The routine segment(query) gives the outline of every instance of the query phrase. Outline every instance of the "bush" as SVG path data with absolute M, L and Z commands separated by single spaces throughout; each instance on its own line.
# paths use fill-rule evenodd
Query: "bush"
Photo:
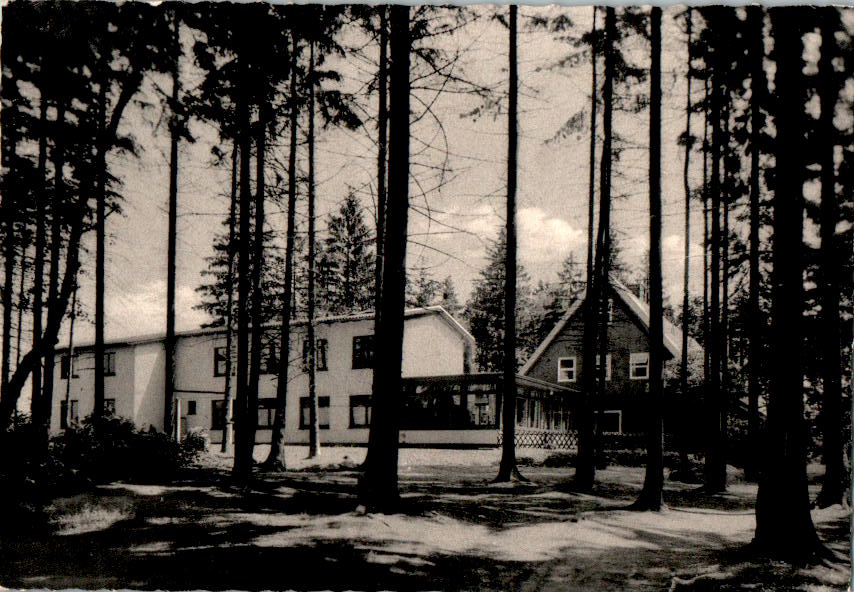
M 207 452 L 210 447 L 210 437 L 207 429 L 200 427 L 194 427 L 189 430 L 182 443 L 182 445 L 187 452 L 200 453 Z
M 188 445 L 178 444 L 161 432 L 137 430 L 132 422 L 126 419 L 115 417 L 96 419 L 88 416 L 80 426 L 70 428 L 51 442 L 52 455 L 68 468 L 78 471 L 87 478 L 100 483 L 118 480 L 158 480 L 174 478 L 179 471 L 193 462 L 198 454 L 200 436 L 194 436 Z

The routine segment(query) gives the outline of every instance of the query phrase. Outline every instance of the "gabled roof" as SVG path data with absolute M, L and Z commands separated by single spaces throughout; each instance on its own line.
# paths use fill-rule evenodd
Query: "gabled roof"
M 650 316 L 649 305 L 636 296 L 630 289 L 615 278 L 611 276 L 610 284 L 613 291 L 638 320 L 645 330 L 649 331 Z M 536 349 L 520 370 L 520 374 L 524 375 L 530 370 L 551 344 L 563 330 L 567 324 L 576 315 L 585 298 L 581 297 L 575 300 L 567 311 L 543 341 Z M 679 358 L 681 354 L 681 329 L 663 317 L 663 345 L 674 358 Z M 689 351 L 695 347 L 700 347 L 693 338 L 689 338 Z
M 409 308 L 404 311 L 404 318 L 408 319 L 431 315 L 437 315 L 473 347 L 475 343 L 474 337 L 449 313 L 440 305 L 419 308 Z M 374 319 L 374 311 L 367 311 L 342 315 L 334 315 L 316 318 L 314 324 L 331 324 L 362 321 Z M 156 333 L 105 341 L 105 346 L 121 346 L 140 345 L 148 343 L 156 343 L 165 339 L 165 333 Z M 225 334 L 225 329 L 221 327 L 210 327 L 176 332 L 176 338 L 181 338 Z M 75 345 L 75 350 L 85 350 L 95 346 L 92 342 Z M 307 325 L 307 319 L 296 319 L 290 322 L 292 327 Z M 264 325 L 264 329 L 278 329 L 279 323 Z M 58 353 L 68 349 L 58 347 L 54 350 Z

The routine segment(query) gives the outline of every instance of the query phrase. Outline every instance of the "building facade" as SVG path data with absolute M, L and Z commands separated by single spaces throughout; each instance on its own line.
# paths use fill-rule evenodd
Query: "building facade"
M 372 382 L 374 314 L 358 314 L 317 319 L 315 323 L 317 358 L 316 387 L 322 441 L 328 443 L 367 443 Z M 196 428 L 208 430 L 212 443 L 221 442 L 225 419 L 224 405 L 226 335 L 223 329 L 204 329 L 177 334 L 175 374 L 175 395 L 181 433 Z M 105 404 L 107 412 L 132 420 L 139 428 L 163 430 L 165 349 L 162 335 L 107 343 L 105 355 Z M 451 316 L 439 306 L 405 311 L 402 373 L 404 377 L 468 374 L 475 339 Z M 56 434 L 66 426 L 66 416 L 77 422 L 94 410 L 93 351 L 90 345 L 75 348 L 72 360 L 65 350 L 58 351 L 51 430 Z M 304 366 L 307 325 L 303 322 L 293 322 L 291 329 L 289 380 L 286 410 L 286 442 L 294 444 L 308 442 L 308 377 Z M 279 336 L 275 327 L 264 329 L 259 398 L 257 442 L 269 442 L 273 423 L 277 378 Z
M 612 279 L 609 287 L 608 328 L 608 344 L 605 365 L 606 383 L 604 399 L 596 402 L 604 408 L 602 430 L 606 433 L 640 433 L 646 430 L 646 394 L 649 390 L 649 306 L 626 286 Z M 559 385 L 580 386 L 582 374 L 585 370 L 582 360 L 583 321 L 584 299 L 577 299 L 523 366 L 520 374 Z M 671 367 L 681 359 L 681 329 L 664 319 L 664 347 L 665 365 Z M 699 349 L 699 345 L 690 338 L 688 351 Z M 598 372 L 600 361 L 597 353 L 594 371 Z

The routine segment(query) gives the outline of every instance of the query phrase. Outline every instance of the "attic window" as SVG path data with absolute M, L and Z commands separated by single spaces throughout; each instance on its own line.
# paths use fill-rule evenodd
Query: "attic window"
M 574 356 L 559 358 L 558 360 L 557 375 L 557 380 L 559 383 L 564 382 L 576 382 L 576 357 Z
M 649 378 L 649 353 L 630 353 L 630 378 L 633 380 L 645 380 Z

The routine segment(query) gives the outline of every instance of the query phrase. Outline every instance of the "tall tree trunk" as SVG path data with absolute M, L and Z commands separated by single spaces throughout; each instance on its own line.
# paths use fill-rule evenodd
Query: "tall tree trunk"
M 88 191 L 81 188 L 77 202 L 71 206 L 69 216 L 71 226 L 67 243 L 64 270 L 58 298 L 49 306 L 46 324 L 39 343 L 56 343 L 58 333 L 68 305 L 68 301 L 76 281 L 76 276 L 79 266 L 79 250 L 84 221 L 87 216 Z M 6 396 L 0 400 L 0 435 L 7 429 L 14 413 L 23 388 L 27 380 L 40 366 L 43 354 L 41 344 L 28 352 L 21 359 L 8 383 Z M 86 187 L 88 183 L 82 182 L 80 187 Z
M 53 153 L 54 177 L 54 192 L 51 210 L 50 269 L 48 277 L 48 307 L 53 310 L 59 297 L 59 270 L 62 241 L 62 210 L 64 206 L 64 184 L 63 171 L 65 163 L 65 137 L 64 121 L 66 110 L 64 98 L 56 100 L 56 132 Z M 55 372 L 55 342 L 45 342 L 44 347 L 44 368 L 43 383 L 38 415 L 32 418 L 37 434 L 37 445 L 41 447 L 41 452 L 46 454 L 49 440 Z
M 276 401 L 276 408 L 272 433 L 270 451 L 265 462 L 265 469 L 282 471 L 286 469 L 285 446 L 286 422 L 286 410 L 289 374 L 290 344 L 290 327 L 295 239 L 296 183 L 297 179 L 296 162 L 299 104 L 297 96 L 297 62 L 298 48 L 296 34 L 291 30 L 292 43 L 290 71 L 290 140 L 288 162 L 288 206 L 286 234 L 284 293 L 282 299 L 282 303 Z
M 224 414 L 223 431 L 221 445 L 221 452 L 226 453 L 232 451 L 234 446 L 234 381 L 232 377 L 232 363 L 233 339 L 234 335 L 233 326 L 234 270 L 236 224 L 238 192 L 238 178 L 239 146 L 235 138 L 232 155 L 231 188 L 229 210 L 228 227 L 226 294 L 226 338 L 224 392 Z
M 314 322 L 315 310 L 315 195 L 314 162 L 315 123 L 314 56 L 315 43 L 311 40 L 309 54 L 309 68 L 308 72 L 309 88 L 308 145 L 308 266 L 307 314 L 308 318 L 307 327 L 307 364 L 310 413 L 309 438 L 309 449 L 308 458 L 314 458 L 320 454 L 318 401 L 316 390 L 316 342 Z
M 592 31 L 594 35 L 594 44 L 592 48 L 592 72 L 591 81 L 592 87 L 591 110 L 591 132 L 590 153 L 588 177 L 589 184 L 588 195 L 588 241 L 587 282 L 595 282 L 593 275 L 595 271 L 593 237 L 593 227 L 595 195 L 595 170 L 596 166 L 595 153 L 595 129 L 598 95 L 596 36 L 596 13 L 599 9 L 594 6 L 594 15 Z M 593 422 L 592 412 L 589 419 L 591 423 L 595 423 L 595 431 L 592 448 L 595 465 L 604 466 L 604 456 L 602 448 L 602 434 L 604 422 L 604 407 L 603 396 L 596 396 L 595 406 L 598 418 Z M 600 357 L 602 354 L 603 344 L 607 344 L 607 323 L 603 329 L 600 324 Z M 598 395 L 604 395 L 605 384 L 604 379 L 605 375 L 600 372 L 597 377 L 600 378 Z M 607 315 L 608 297 L 601 299 L 599 310 L 599 319 L 605 318 L 602 313 L 602 301 L 605 308 L 604 314 Z M 610 250 L 610 243 L 607 243 L 603 252 Z
M 509 81 L 507 182 L 504 317 L 503 368 L 502 392 L 503 396 L 502 417 L 502 453 L 496 482 L 506 482 L 522 479 L 516 465 L 515 444 L 516 398 L 516 320 L 517 266 L 516 205 L 518 153 L 517 107 L 518 83 L 517 48 L 517 15 L 518 7 L 512 3 L 509 7 Z
M 836 234 L 836 227 L 839 220 L 839 210 L 835 185 L 834 150 L 838 142 L 833 120 L 839 89 L 832 63 L 835 51 L 834 25 L 838 18 L 837 9 L 821 8 L 822 13 L 821 34 L 822 40 L 819 67 L 821 112 L 819 124 L 820 131 L 821 199 L 821 303 L 823 382 L 822 416 L 823 458 L 825 473 L 817 504 L 820 508 L 843 502 L 846 478 L 844 466 L 841 383 L 840 277 L 843 272 L 841 249 Z
M 709 257 L 710 251 L 710 227 L 709 220 L 710 216 L 709 197 L 709 169 L 708 164 L 710 148 L 708 133 L 709 127 L 710 95 L 708 78 L 704 83 L 704 127 L 702 149 L 702 159 L 703 165 L 702 178 L 703 228 L 703 301 L 702 326 L 704 351 L 703 396 L 705 400 L 709 391 L 709 384 L 711 371 L 709 339 L 710 326 L 709 287 L 710 263 Z
M 691 101 L 693 71 L 692 67 L 693 51 L 692 28 L 692 8 L 686 10 L 686 32 L 687 36 L 688 70 L 686 78 L 686 109 L 685 146 L 683 169 L 684 213 L 683 295 L 682 306 L 682 320 L 680 371 L 680 388 L 681 400 L 677 407 L 680 426 L 675 427 L 678 431 L 680 469 L 684 479 L 690 475 L 690 466 L 688 458 L 688 445 L 689 425 L 688 402 L 689 398 L 688 385 L 689 372 L 688 359 L 689 328 L 692 322 L 689 289 L 690 267 L 690 225 L 691 203 L 690 168 L 690 157 L 693 146 L 693 138 L 691 128 L 692 100 Z
M 380 15 L 380 53 L 378 73 L 378 118 L 377 189 L 377 196 L 375 257 L 374 334 L 378 335 L 381 320 L 382 308 L 382 283 L 385 246 L 385 231 L 387 192 L 386 190 L 387 174 L 388 95 L 388 7 L 382 4 L 378 8 Z M 372 378 L 372 401 L 377 400 L 378 383 L 375 372 Z M 362 467 L 367 467 L 370 461 L 370 446 Z
M 723 455 L 720 368 L 720 258 L 721 232 L 720 215 L 721 191 L 720 174 L 722 135 L 721 131 L 722 77 L 721 42 L 717 36 L 713 42 L 710 117 L 712 128 L 711 169 L 710 189 L 712 225 L 711 234 L 711 273 L 710 288 L 711 292 L 709 334 L 706 346 L 710 351 L 710 373 L 705 398 L 707 421 L 707 447 L 705 465 L 705 486 L 708 491 L 723 491 L 726 486 L 725 460 Z M 723 8 L 711 8 L 713 12 Z
M 42 383 L 42 360 L 41 356 L 43 300 L 44 262 L 45 257 L 46 239 L 45 217 L 46 191 L 38 190 L 35 196 L 35 214 L 34 223 L 36 224 L 33 275 L 32 328 L 32 349 L 39 352 L 38 361 L 32 368 L 31 413 L 38 416 L 38 403 L 40 399 Z M 44 189 L 47 185 L 46 176 L 47 148 L 47 115 L 48 103 L 46 87 L 50 82 L 45 79 L 42 86 L 42 93 L 40 101 L 39 131 L 39 142 L 37 168 L 37 177 Z
M 745 477 L 748 481 L 756 481 L 758 477 L 760 440 L 759 398 L 761 394 L 763 370 L 762 339 L 764 321 L 760 301 L 761 272 L 760 267 L 760 178 L 760 140 L 763 121 L 761 106 L 766 94 L 766 81 L 763 67 L 764 49 L 764 9 L 758 5 L 747 8 L 750 27 L 748 55 L 750 61 L 751 83 L 750 114 L 750 170 L 749 189 L 750 193 L 749 220 L 749 295 L 748 308 L 749 312 L 748 331 L 749 352 L 748 383 L 748 426 Z
M 22 232 L 19 236 L 21 241 L 20 258 L 19 271 L 20 269 L 20 278 L 17 308 L 16 356 L 15 362 L 16 368 L 20 362 L 23 332 L 23 321 L 26 299 L 26 278 L 28 270 L 27 259 L 27 248 L 28 238 L 25 238 L 26 234 L 23 228 L 26 228 L 26 222 L 22 222 Z M 6 384 L 8 387 L 8 375 Z
M 249 459 L 254 451 L 257 426 L 259 391 L 264 330 L 262 317 L 263 289 L 261 280 L 264 260 L 265 186 L 264 172 L 267 128 L 269 117 L 269 110 L 265 98 L 261 97 L 256 131 L 256 189 L 255 200 L 254 249 L 251 271 L 251 322 L 250 371 L 247 410 L 246 435 Z
M 598 97 L 598 91 L 597 68 L 598 64 L 597 45 L 597 21 L 598 7 L 593 5 L 593 20 L 591 32 L 593 41 L 591 45 L 591 64 L 592 74 L 591 78 L 590 131 L 588 174 L 588 215 L 587 238 L 586 269 L 586 284 L 589 286 L 593 280 L 594 266 L 594 232 L 595 198 L 596 140 Z
M 583 403 L 581 416 L 578 423 L 579 447 L 574 486 L 582 490 L 588 490 L 592 488 L 595 477 L 596 448 L 593 429 L 593 399 L 596 388 L 595 362 L 597 338 L 597 319 L 601 298 L 607 298 L 608 288 L 607 277 L 602 282 L 602 270 L 607 264 L 607 244 L 609 236 L 612 126 L 612 111 L 614 68 L 614 41 L 616 30 L 616 14 L 613 7 L 607 7 L 606 11 L 604 35 L 604 78 L 602 92 L 603 114 L 603 142 L 600 166 L 599 224 L 597 232 L 595 258 L 592 277 L 587 283 L 583 313 L 582 362 L 580 370 Z
M 180 440 L 180 434 L 175 433 L 176 419 L 176 410 L 174 401 L 176 352 L 175 319 L 176 277 L 177 209 L 178 174 L 178 149 L 182 123 L 179 119 L 181 116 L 178 111 L 181 91 L 179 71 L 180 41 L 180 22 L 177 11 L 173 11 L 172 18 L 174 28 L 172 54 L 174 61 L 172 65 L 172 95 L 170 105 L 170 156 L 168 206 L 167 271 L 166 334 L 165 340 L 164 431 L 167 435 Z
M 730 273 L 730 208 L 733 197 L 733 171 L 730 170 L 732 161 L 730 135 L 730 110 L 728 106 L 724 111 L 723 135 L 724 139 L 722 159 L 724 164 L 723 171 L 723 185 L 721 205 L 722 226 L 721 241 L 721 318 L 720 333 L 721 385 L 721 421 L 722 441 L 726 440 L 727 419 L 729 411 L 731 386 L 730 361 L 730 339 L 729 320 L 730 310 L 729 295 Z
M 70 408 L 71 392 L 71 386 L 74 376 L 74 327 L 77 314 L 77 297 L 78 285 L 76 277 L 72 291 L 71 308 L 69 315 L 69 333 L 67 350 L 68 362 L 68 375 L 66 383 L 65 398 L 65 415 L 64 417 L 65 425 L 70 426 L 72 417 Z
M 806 427 L 803 415 L 803 276 L 803 200 L 804 164 L 801 152 L 805 135 L 802 68 L 802 25 L 805 16 L 801 10 L 790 8 L 771 8 L 777 66 L 775 81 L 777 100 L 776 175 L 774 205 L 772 336 L 770 341 L 776 363 L 767 408 L 767 438 L 756 504 L 756 527 L 754 543 L 760 550 L 793 561 L 801 561 L 815 554 L 821 547 L 811 518 L 806 469 Z
M 374 375 L 376 383 L 375 397 L 372 402 L 372 412 L 368 452 L 370 459 L 360 484 L 360 499 L 368 510 L 390 510 L 398 503 L 398 443 L 399 435 L 398 412 L 400 402 L 406 274 L 405 267 L 409 197 L 409 108 L 410 94 L 409 63 L 411 44 L 408 6 L 394 5 L 390 9 L 390 104 L 389 163 L 388 200 L 386 218 L 386 245 L 383 272 L 381 314 L 378 330 L 375 336 Z
M 2 298 L 3 315 L 2 322 L 2 369 L 0 369 L 0 401 L 6 396 L 11 366 L 11 344 L 12 314 L 14 294 L 14 278 L 16 255 L 16 246 L 20 243 L 21 257 L 21 292 L 23 296 L 23 285 L 24 273 L 23 264 L 26 254 L 26 242 L 17 238 L 16 227 L 16 220 L 19 216 L 17 204 L 18 198 L 15 191 L 10 191 L 5 195 L 0 208 L 0 213 L 5 227 L 3 251 L 4 255 L 4 284 Z M 2 148 L 10 152 L 6 155 L 8 162 L 7 175 L 13 179 L 15 175 L 15 161 L 17 157 L 17 139 L 7 136 L 8 145 Z M 21 332 L 19 320 L 18 329 L 18 337 Z
M 98 116 L 98 135 L 96 161 L 96 235 L 95 310 L 94 379 L 94 403 L 93 416 L 97 423 L 103 416 L 105 400 L 104 379 L 104 362 L 105 346 L 104 339 L 105 317 L 105 228 L 107 188 L 106 153 L 107 148 L 105 128 L 107 105 L 106 82 L 102 80 L 99 91 L 98 102 L 100 112 Z
M 649 149 L 650 193 L 649 206 L 650 212 L 649 289 L 650 321 L 649 326 L 649 390 L 646 469 L 643 487 L 634 507 L 645 510 L 660 510 L 662 505 L 663 475 L 663 428 L 662 424 L 663 410 L 663 305 L 661 255 L 661 229 L 662 225 L 661 178 L 661 7 L 654 6 L 651 10 L 651 43 Z
M 250 170 L 251 146 L 250 109 L 248 93 L 248 66 L 245 55 L 238 55 L 238 67 L 242 81 L 241 91 L 238 95 L 237 113 L 238 121 L 237 132 L 240 151 L 239 160 L 240 178 L 239 182 L 240 196 L 238 242 L 239 246 L 238 261 L 237 354 L 235 412 L 235 450 L 233 474 L 238 481 L 245 482 L 250 480 L 252 473 L 252 447 L 247 437 L 249 430 L 248 388 L 249 370 L 249 309 L 250 287 L 250 227 L 251 205 Z M 238 32 L 242 36 L 248 35 L 246 30 Z

